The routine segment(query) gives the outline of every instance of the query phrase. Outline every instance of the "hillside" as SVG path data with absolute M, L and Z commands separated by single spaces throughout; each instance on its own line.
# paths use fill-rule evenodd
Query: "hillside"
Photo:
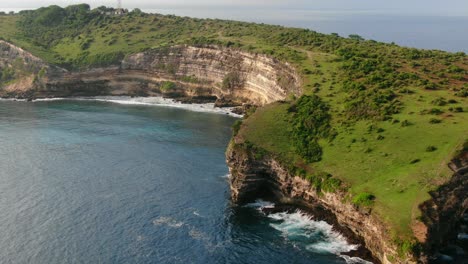
M 468 58 L 467 54 L 409 48 L 363 39 L 355 34 L 345 38 L 335 34 L 327 35 L 309 30 L 231 21 L 145 14 L 137 10 L 124 16 L 110 16 L 101 14 L 102 9 L 90 10 L 88 4 L 64 8 L 53 6 L 32 11 L 23 11 L 20 15 L 0 16 L 0 38 L 21 47 L 49 63 L 73 71 L 83 71 L 92 68 L 117 65 L 131 54 L 185 44 L 195 46 L 214 45 L 256 54 L 262 54 L 293 65 L 302 78 L 302 96 L 291 94 L 284 100 L 251 110 L 244 120 L 235 124 L 236 143 L 264 155 L 272 156 L 291 172 L 311 181 L 322 192 L 341 190 L 349 194 L 348 199 L 358 208 L 368 210 L 388 225 L 392 238 L 403 254 L 415 249 L 425 239 L 418 228 L 424 220 L 419 205 L 431 198 L 429 193 L 448 181 L 453 174 L 446 164 L 466 147 L 468 136 Z M 27 70 L 19 64 L 0 64 L 0 87 L 19 81 Z M 276 82 L 282 84 L 279 76 Z

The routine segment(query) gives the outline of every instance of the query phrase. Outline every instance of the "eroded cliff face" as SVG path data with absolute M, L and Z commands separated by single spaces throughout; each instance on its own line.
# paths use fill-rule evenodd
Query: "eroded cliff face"
M 292 66 L 263 55 L 249 53 L 231 49 L 212 46 L 204 47 L 179 46 L 170 48 L 154 50 L 129 56 L 122 62 L 122 71 L 131 70 L 144 71 L 149 75 L 167 79 L 184 80 L 180 77 L 193 77 L 192 88 L 202 83 L 205 88 L 211 88 L 210 92 L 220 98 L 224 97 L 238 101 L 249 102 L 254 104 L 261 105 L 285 99 L 288 94 L 300 95 L 300 78 Z
M 10 44 L 5 44 L 12 48 L 7 52 L 0 53 L 0 63 L 12 65 L 15 60 L 21 59 L 28 68 L 27 74 L 22 75 L 14 82 L 0 89 L 0 96 L 7 97 L 26 97 L 30 98 L 80 96 L 111 95 L 125 95 L 140 96 L 163 95 L 167 97 L 188 98 L 199 98 L 218 99 L 221 104 L 247 104 L 262 105 L 284 99 L 291 94 L 300 95 L 301 80 L 294 68 L 289 64 L 280 62 L 267 56 L 247 53 L 239 50 L 212 46 L 197 47 L 189 46 L 177 46 L 152 50 L 127 56 L 119 65 L 101 68 L 94 68 L 77 72 L 72 72 L 51 66 L 30 54 Z
M 23 95 L 30 94 L 39 84 L 38 75 L 44 75 L 48 72 L 54 71 L 57 72 L 64 72 L 64 70 L 49 65 L 39 58 L 34 56 L 28 52 L 7 42 L 0 40 L 0 72 L 8 72 L 8 76 L 0 76 L 0 95 L 4 96 L 13 95 Z
M 232 200 L 238 203 L 243 203 L 264 196 L 273 196 L 279 203 L 302 205 L 312 208 L 316 206 L 320 206 L 336 216 L 338 224 L 348 228 L 357 236 L 361 238 L 364 242 L 363 246 L 370 250 L 375 258 L 379 259 L 383 263 L 394 263 L 398 256 L 397 250 L 396 246 L 391 243 L 385 225 L 372 215 L 366 210 L 360 210 L 356 207 L 347 201 L 346 193 L 339 191 L 331 193 L 326 193 L 318 192 L 314 186 L 308 181 L 300 177 L 293 175 L 283 168 L 280 163 L 270 156 L 265 156 L 259 159 L 257 155 L 246 149 L 240 144 L 233 142 L 232 141 L 226 155 L 231 174 L 230 181 Z
M 367 209 L 361 209 L 351 203 L 346 193 L 341 191 L 327 192 L 319 191 L 308 181 L 300 177 L 291 174 L 272 157 L 255 155 L 254 150 L 243 147 L 242 142 L 236 142 L 236 137 L 231 143 L 226 155 L 231 174 L 230 183 L 233 202 L 242 203 L 264 196 L 272 196 L 280 202 L 288 204 L 305 205 L 309 207 L 322 206 L 335 216 L 339 224 L 352 230 L 354 234 L 361 238 L 373 255 L 383 263 L 432 263 L 435 251 L 441 249 L 451 239 L 456 240 L 453 227 L 462 219 L 462 214 L 468 210 L 468 153 L 465 153 L 450 163 L 450 167 L 454 170 L 454 176 L 448 183 L 432 193 L 432 199 L 421 206 L 425 225 L 426 235 L 421 242 L 423 250 L 419 256 L 406 254 L 398 250 L 398 246 L 391 236 L 391 232 L 382 221 Z

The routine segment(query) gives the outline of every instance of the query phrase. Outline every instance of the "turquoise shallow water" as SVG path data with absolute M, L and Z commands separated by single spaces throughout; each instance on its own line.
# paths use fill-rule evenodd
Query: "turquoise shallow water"
M 230 138 L 230 127 L 235 118 L 219 114 L 200 113 L 164 107 L 120 105 L 103 102 L 71 101 L 58 101 L 29 103 L 0 101 L 0 263 L 270 263 L 346 263 L 338 254 L 353 247 L 323 222 L 315 222 L 302 213 L 264 215 L 257 209 L 262 203 L 240 208 L 230 203 L 224 152 Z

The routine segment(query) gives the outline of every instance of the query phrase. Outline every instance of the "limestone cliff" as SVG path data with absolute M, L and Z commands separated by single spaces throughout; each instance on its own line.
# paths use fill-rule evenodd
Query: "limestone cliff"
M 280 62 L 272 58 L 262 55 L 249 53 L 231 49 L 212 46 L 201 47 L 183 46 L 172 47 L 172 48 L 153 50 L 129 56 L 122 62 L 122 71 L 131 70 L 143 71 L 152 76 L 158 76 L 165 79 L 173 79 L 179 77 L 194 77 L 193 84 L 202 84 L 218 97 L 225 97 L 261 105 L 285 99 L 288 94 L 300 94 L 300 80 L 294 68 L 288 64 Z
M 27 74 L 19 75 L 16 81 L 0 89 L 0 96 L 7 97 L 25 97 L 29 98 L 106 95 L 163 95 L 168 97 L 213 98 L 239 105 L 243 103 L 262 105 L 284 99 L 291 94 L 300 95 L 301 80 L 299 76 L 291 65 L 276 60 L 267 56 L 249 53 L 234 49 L 211 46 L 196 47 L 190 46 L 178 46 L 151 50 L 127 56 L 119 65 L 102 68 L 95 68 L 79 71 L 69 71 L 56 67 L 51 66 L 34 56 L 5 42 L 1 42 L 10 48 L 9 52 L 0 53 L 0 65 L 11 65 L 20 58 L 28 68 Z

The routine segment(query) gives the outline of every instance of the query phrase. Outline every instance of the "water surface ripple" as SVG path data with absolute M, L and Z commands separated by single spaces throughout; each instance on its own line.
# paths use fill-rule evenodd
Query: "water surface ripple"
M 348 245 L 324 223 L 314 222 L 300 213 L 263 216 L 255 206 L 236 207 L 230 204 L 224 153 L 231 134 L 230 126 L 236 119 L 227 115 L 193 112 L 180 109 L 137 105 L 119 105 L 106 102 L 64 101 L 37 102 L 33 103 L 0 101 L 0 258 L 2 263 L 225 263 L 346 263 L 337 253 L 337 246 L 346 249 Z

